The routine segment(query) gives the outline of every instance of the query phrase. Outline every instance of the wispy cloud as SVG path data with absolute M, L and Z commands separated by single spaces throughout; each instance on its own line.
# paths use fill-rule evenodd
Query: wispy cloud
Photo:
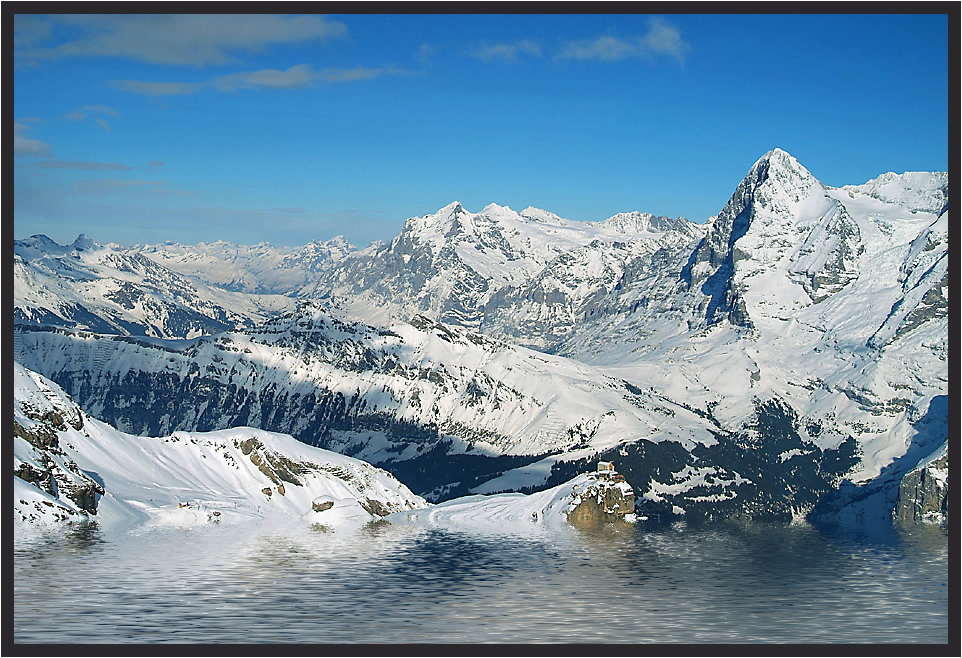
M 14 14 L 13 18 L 14 22 L 14 48 L 26 48 L 33 47 L 49 39 L 52 34 L 52 25 L 46 17 L 28 14 Z
M 653 17 L 648 20 L 649 31 L 643 38 L 644 46 L 649 52 L 673 57 L 682 62 L 690 49 L 689 45 L 682 39 L 679 31 L 662 18 L 658 17 Z
M 113 87 L 137 94 L 152 96 L 185 95 L 195 93 L 208 87 L 223 92 L 232 92 L 240 90 L 291 90 L 314 86 L 318 83 L 344 83 L 373 79 L 385 75 L 399 75 L 408 74 L 407 70 L 394 68 L 376 68 L 358 67 L 350 69 L 328 68 L 316 71 L 308 64 L 300 64 L 284 70 L 270 69 L 242 72 L 215 77 L 205 82 L 156 82 L 129 80 L 114 80 L 109 83 Z
M 321 82 L 328 83 L 347 83 L 357 81 L 374 79 L 386 75 L 408 75 L 409 71 L 397 68 L 378 68 L 357 67 L 350 69 L 342 69 L 328 68 L 318 71 L 315 75 L 315 79 Z
M 538 57 L 542 56 L 541 47 L 536 43 L 529 40 L 522 40 L 509 43 L 501 43 L 490 45 L 485 45 L 479 47 L 470 53 L 474 57 L 486 62 L 495 61 L 513 61 L 517 60 L 519 55 L 523 54 Z
M 76 56 L 122 57 L 155 64 L 202 67 L 236 62 L 236 53 L 260 53 L 274 45 L 346 37 L 347 30 L 344 24 L 317 15 L 289 16 L 251 14 L 195 14 L 173 15 L 136 14 L 132 15 L 72 15 L 30 18 L 14 21 L 16 57 L 28 61 Z M 68 31 L 75 37 L 56 44 L 49 44 L 55 33 Z
M 417 60 L 422 64 L 426 64 L 430 62 L 436 50 L 436 46 L 429 43 L 423 43 L 419 46 Z
M 148 196 L 154 199 L 169 199 L 192 198 L 198 195 L 194 192 L 169 186 L 170 181 L 160 180 L 132 179 L 124 178 L 89 178 L 49 187 L 48 189 L 57 190 L 63 199 L 70 199 L 78 202 L 82 198 L 93 198 L 100 202 L 107 202 L 127 198 L 132 198 L 141 201 Z
M 158 82 L 131 80 L 111 80 L 108 84 L 113 87 L 125 91 L 142 95 L 151 96 L 160 96 L 185 95 L 194 93 L 204 88 L 207 83 L 163 82 Z
M 595 39 L 571 42 L 558 54 L 557 59 L 593 60 L 608 61 L 620 60 L 637 54 L 636 45 L 613 37 L 599 37 Z
M 134 167 L 121 163 L 112 163 L 81 161 L 45 160 L 33 163 L 28 168 L 37 169 L 68 169 L 90 171 L 132 171 Z
M 120 113 L 107 105 L 88 105 L 68 114 L 67 117 L 76 121 L 82 121 L 92 114 L 99 113 L 115 118 L 119 117 Z
M 210 84 L 219 91 L 235 91 L 241 89 L 297 89 L 312 85 L 314 81 L 314 74 L 308 64 L 295 65 L 286 70 L 267 69 L 221 76 L 213 79 Z
M 15 123 L 14 135 L 14 139 L 13 143 L 15 156 L 24 157 L 41 157 L 46 158 L 53 157 L 53 148 L 47 143 L 27 136 L 30 127 L 22 123 Z
M 89 105 L 64 115 L 67 119 L 78 122 L 83 122 L 92 114 L 96 113 L 105 114 L 115 118 L 120 116 L 119 112 L 105 105 Z M 110 125 L 103 117 L 95 117 L 95 122 L 103 128 L 107 132 L 111 131 Z
M 125 188 L 147 186 L 164 186 L 169 185 L 167 181 L 146 180 L 138 179 L 88 179 L 90 180 L 78 181 L 71 184 L 75 189 L 89 191 L 94 191 L 111 188 Z
M 593 61 L 618 61 L 634 57 L 668 56 L 678 60 L 682 65 L 690 48 L 689 44 L 683 40 L 679 30 L 660 17 L 653 17 L 648 20 L 648 32 L 641 36 L 622 39 L 617 37 L 605 36 L 592 39 L 569 42 L 555 58 Z

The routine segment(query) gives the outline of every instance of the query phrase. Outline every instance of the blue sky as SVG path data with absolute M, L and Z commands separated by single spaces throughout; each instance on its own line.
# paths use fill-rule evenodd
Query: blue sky
M 98 241 L 125 244 L 224 240 L 244 244 L 298 245 L 342 235 L 357 246 L 394 237 L 407 217 L 428 214 L 457 199 L 474 213 L 493 202 L 520 210 L 533 205 L 570 219 L 595 221 L 632 209 L 700 221 L 719 212 L 751 165 L 770 148 L 783 147 L 827 185 L 859 184 L 887 171 L 948 170 L 948 17 L 940 15 L 354 15 L 16 16 L 14 46 L 14 226 L 17 239 L 40 233 L 67 244 L 83 231 Z

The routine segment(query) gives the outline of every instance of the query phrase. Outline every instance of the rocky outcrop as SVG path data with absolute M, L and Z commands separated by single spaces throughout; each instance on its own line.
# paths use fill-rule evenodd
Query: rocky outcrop
M 72 523 L 97 514 L 98 499 L 106 491 L 66 455 L 60 444 L 60 433 L 67 431 L 67 422 L 76 430 L 83 428 L 82 412 L 78 408 L 57 410 L 38 408 L 23 400 L 20 405 L 22 423 L 14 418 L 13 437 L 25 440 L 31 446 L 24 452 L 14 458 L 14 475 L 25 483 L 35 487 L 54 500 L 35 501 L 33 505 L 44 505 L 47 509 L 38 507 L 35 513 L 30 510 L 31 502 L 22 501 L 18 512 L 22 520 L 34 520 L 44 517 L 60 522 Z M 63 414 L 67 414 L 69 419 L 65 422 Z
M 66 454 L 60 445 L 60 433 L 68 431 L 63 415 L 55 409 L 39 409 L 24 400 L 20 405 L 21 421 L 14 419 L 14 437 L 23 439 L 30 444 L 29 459 L 25 461 L 19 457 L 15 458 L 15 476 L 41 490 L 53 498 L 58 498 L 77 511 L 96 516 L 99 497 L 105 493 L 103 487 L 82 470 Z M 82 428 L 83 422 L 79 408 L 70 409 L 70 425 L 76 429 Z
M 934 523 L 948 526 L 948 452 L 936 458 L 924 462 L 904 476 L 900 484 L 897 504 L 894 513 L 895 521 L 903 524 L 920 523 Z
M 614 522 L 621 522 L 634 519 L 634 495 L 632 487 L 626 482 L 622 476 L 597 474 L 586 484 L 575 488 L 567 513 L 567 519 L 570 524 L 579 528 L 591 528 Z
M 261 441 L 253 437 L 239 442 L 235 441 L 235 445 L 240 448 L 241 452 L 250 459 L 252 463 L 263 474 L 275 484 L 280 495 L 285 495 L 285 489 L 282 480 L 296 486 L 303 486 L 302 481 L 297 476 L 308 472 L 311 465 L 297 463 L 283 455 L 267 450 Z M 270 495 L 268 487 L 266 494 Z

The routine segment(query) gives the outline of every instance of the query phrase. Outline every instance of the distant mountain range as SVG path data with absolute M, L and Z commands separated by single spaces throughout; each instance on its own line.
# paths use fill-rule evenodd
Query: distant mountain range
M 42 235 L 14 241 L 14 280 L 15 322 L 67 327 L 120 335 L 139 335 L 166 338 L 204 335 L 229 329 L 254 326 L 277 311 L 291 308 L 295 305 L 289 297 L 243 294 L 205 284 L 161 265 L 137 252 L 114 245 L 103 246 L 82 235 L 70 245 L 62 246 Z
M 502 490 L 538 490 L 565 482 L 596 457 L 616 462 L 634 486 L 639 509 L 660 516 L 786 518 L 813 515 L 837 519 L 891 516 L 903 475 L 945 448 L 948 435 L 948 181 L 946 173 L 885 174 L 862 185 L 833 188 L 821 183 L 789 154 L 776 148 L 755 163 L 720 213 L 705 224 L 628 212 L 597 223 L 574 222 L 532 207 L 519 212 L 493 204 L 473 214 L 455 201 L 432 215 L 409 219 L 394 240 L 357 251 L 340 238 L 299 248 L 245 247 L 222 242 L 197 245 L 100 246 L 83 237 L 65 248 L 40 235 L 15 243 L 15 350 L 17 362 L 56 381 L 88 412 L 130 433 L 197 431 L 248 425 L 291 434 L 306 443 L 349 454 L 381 466 L 430 500 Z

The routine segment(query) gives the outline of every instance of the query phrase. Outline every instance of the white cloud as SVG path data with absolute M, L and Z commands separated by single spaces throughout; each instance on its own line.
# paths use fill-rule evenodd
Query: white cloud
M 317 80 L 327 83 L 344 83 L 362 80 L 367 80 L 374 79 L 383 75 L 405 75 L 409 72 L 403 69 L 391 68 L 376 68 L 356 67 L 351 69 L 336 69 L 330 68 L 319 71 L 315 74 Z
M 309 64 L 299 64 L 284 70 L 270 69 L 242 72 L 215 77 L 205 82 L 156 82 L 129 80 L 116 80 L 109 82 L 113 87 L 134 93 L 151 96 L 182 95 L 191 94 L 206 88 L 211 88 L 223 92 L 232 92 L 240 90 L 293 90 L 312 86 L 317 83 L 343 83 L 374 79 L 383 75 L 404 75 L 409 71 L 393 68 L 374 68 L 358 67 L 350 69 L 327 68 L 315 72 Z
M 122 57 L 157 64 L 201 67 L 236 62 L 235 53 L 261 52 L 273 45 L 345 37 L 348 31 L 343 24 L 317 15 L 291 16 L 251 14 L 208 14 L 158 15 L 154 14 L 112 15 L 89 15 L 85 14 L 38 18 L 28 21 L 17 21 L 15 25 L 15 45 L 20 46 L 17 57 L 26 60 L 52 59 L 73 56 L 105 56 Z M 40 43 L 49 42 L 56 31 L 49 28 L 56 24 L 80 33 L 79 38 L 41 48 Z
M 639 54 L 634 44 L 612 37 L 600 37 L 593 40 L 584 40 L 569 43 L 563 51 L 557 55 L 559 59 L 594 60 L 605 61 L 611 61 L 624 59 Z
M 44 160 L 30 165 L 30 168 L 37 169 L 68 169 L 90 171 L 131 171 L 134 167 L 120 163 L 106 163 L 100 162 L 78 161 Z
M 541 49 L 539 45 L 529 40 L 523 40 L 515 42 L 481 46 L 472 52 L 472 56 L 487 62 L 498 60 L 505 61 L 513 61 L 518 59 L 519 54 L 524 54 L 537 57 L 541 57 Z
M 662 18 L 658 17 L 653 17 L 648 20 L 649 31 L 643 38 L 644 48 L 653 53 L 662 54 L 674 57 L 683 62 L 690 47 L 687 43 L 683 41 L 679 31 Z
M 668 56 L 677 59 L 682 65 L 691 46 L 683 40 L 679 30 L 660 17 L 650 17 L 648 21 L 648 31 L 643 36 L 624 39 L 610 36 L 604 36 L 592 39 L 569 42 L 561 52 L 557 55 L 555 59 L 571 59 L 587 61 L 618 61 L 634 57 Z
M 15 156 L 26 157 L 53 157 L 53 149 L 49 144 L 29 137 L 26 134 L 30 127 L 25 124 L 19 123 L 15 123 L 14 138 L 14 152 Z
M 52 26 L 48 20 L 41 16 L 26 14 L 14 14 L 14 48 L 32 47 L 50 38 L 52 31 Z
M 418 60 L 423 64 L 430 62 L 436 50 L 435 46 L 429 43 L 422 43 L 419 48 L 418 53 Z
M 163 82 L 140 81 L 134 80 L 113 80 L 108 83 L 115 88 L 125 91 L 142 95 L 151 96 L 185 95 L 194 93 L 204 88 L 207 83 Z
M 270 69 L 239 73 L 217 77 L 211 81 L 212 86 L 220 91 L 234 91 L 240 89 L 297 89 L 312 85 L 315 77 L 309 64 L 302 64 L 291 67 L 285 71 Z
M 64 116 L 71 121 L 80 122 L 85 121 L 88 116 L 93 113 L 98 113 L 105 114 L 112 117 L 120 117 L 119 112 L 105 105 L 89 105 L 67 114 Z M 101 117 L 96 117 L 95 120 L 107 133 L 111 131 L 109 123 Z
M 104 114 L 111 117 L 116 118 L 120 116 L 120 113 L 108 106 L 104 105 L 88 105 L 68 114 L 67 118 L 77 121 L 82 121 L 87 118 L 90 114 L 97 113 Z

